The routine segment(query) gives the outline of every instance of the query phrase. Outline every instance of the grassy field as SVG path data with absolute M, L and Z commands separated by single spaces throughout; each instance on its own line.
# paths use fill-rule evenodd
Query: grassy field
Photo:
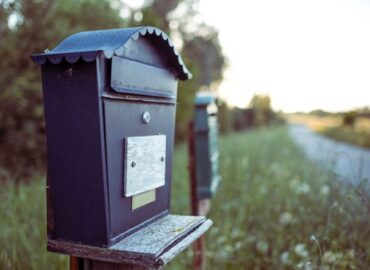
M 220 168 L 223 180 L 213 203 L 210 217 L 216 224 L 207 232 L 207 269 L 320 269 L 370 269 L 370 214 L 352 190 L 338 185 L 330 172 L 325 172 L 306 159 L 289 138 L 285 128 L 271 128 L 229 135 L 220 139 L 221 159 Z M 16 187 L 12 185 L 1 186 L 0 201 L 0 269 L 67 269 L 67 258 L 45 252 L 45 213 L 43 180 L 36 180 L 30 185 Z M 172 214 L 189 214 L 187 158 L 186 147 L 183 145 L 176 148 L 174 164 L 174 181 L 172 189 Z M 166 269 L 191 269 L 191 250 L 188 249 L 171 262 Z
M 311 115 L 302 115 L 294 114 L 292 115 L 288 115 L 287 119 L 290 123 L 303 124 L 309 127 L 313 130 L 338 141 L 343 141 L 352 144 L 364 147 L 370 148 L 370 119 L 366 118 L 357 118 L 354 127 L 346 127 L 342 125 L 342 117 L 338 116 L 327 116 L 323 117 Z

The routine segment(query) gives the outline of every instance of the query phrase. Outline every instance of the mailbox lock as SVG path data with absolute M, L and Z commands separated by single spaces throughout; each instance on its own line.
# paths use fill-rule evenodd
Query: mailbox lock
M 150 113 L 146 111 L 142 114 L 142 121 L 144 124 L 148 124 L 150 121 Z

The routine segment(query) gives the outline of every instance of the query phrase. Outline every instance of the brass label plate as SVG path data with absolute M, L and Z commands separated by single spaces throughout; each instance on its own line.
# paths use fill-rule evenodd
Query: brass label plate
M 155 201 L 156 197 L 156 190 L 151 190 L 146 192 L 132 196 L 132 210 L 134 210 Z

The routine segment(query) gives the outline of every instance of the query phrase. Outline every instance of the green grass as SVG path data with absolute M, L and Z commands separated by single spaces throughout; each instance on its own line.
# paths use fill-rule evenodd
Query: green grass
M 220 139 L 222 184 L 213 202 L 210 218 L 216 223 L 207 234 L 207 251 L 208 269 L 299 269 L 309 262 L 314 269 L 324 263 L 325 269 L 370 269 L 370 217 L 364 205 L 351 189 L 339 186 L 330 172 L 324 172 L 314 164 L 306 160 L 302 153 L 289 138 L 285 128 L 252 131 L 248 133 L 238 133 Z M 172 200 L 174 213 L 186 213 L 189 204 L 184 198 L 187 187 L 185 148 L 176 149 L 176 165 Z M 173 264 L 174 268 L 190 269 L 189 253 L 181 256 Z M 320 257 L 319 246 L 322 252 Z
M 350 188 L 339 186 L 330 172 L 324 172 L 314 164 L 306 160 L 301 151 L 290 141 L 286 128 L 273 128 L 229 135 L 220 139 L 220 149 L 221 153 L 220 168 L 223 180 L 213 203 L 210 215 L 215 224 L 207 233 L 207 269 L 312 269 L 302 267 L 309 262 L 314 270 L 323 265 L 322 269 L 370 269 L 370 216 L 363 204 Z M 45 252 L 45 204 L 43 180 L 37 180 L 30 184 L 17 187 L 11 184 L 1 186 L 0 201 L 0 269 L 67 269 L 66 257 Z M 189 189 L 186 146 L 181 145 L 175 149 L 171 209 L 173 214 L 189 214 Z M 187 249 L 168 265 L 166 269 L 191 269 L 191 249 Z
M 323 135 L 327 136 L 334 139 L 338 141 L 341 141 L 360 146 L 368 148 L 370 148 L 370 130 L 361 129 L 357 129 L 349 127 L 340 126 L 336 126 L 334 127 L 326 128 L 320 131 Z
M 67 269 L 67 257 L 46 252 L 46 223 L 45 184 L 43 179 L 39 177 L 39 180 L 31 181 L 30 184 L 26 184 L 17 186 L 10 182 L 0 187 L 0 269 L 8 270 L 45 269 Z

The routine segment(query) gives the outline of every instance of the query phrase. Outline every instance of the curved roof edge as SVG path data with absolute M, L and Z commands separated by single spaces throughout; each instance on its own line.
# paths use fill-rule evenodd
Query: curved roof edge
M 109 59 L 113 57 L 113 55 L 120 55 L 123 50 L 123 46 L 131 39 L 136 40 L 141 36 L 157 37 L 157 39 L 167 51 L 169 65 L 177 75 L 178 79 L 183 80 L 191 79 L 192 75 L 185 65 L 180 55 L 168 35 L 159 29 L 154 27 L 138 27 L 136 28 L 129 28 L 102 30 L 81 32 L 71 35 L 58 44 L 55 48 L 50 51 L 46 51 L 41 54 L 33 54 L 31 57 L 33 61 L 40 65 L 44 65 L 48 59 L 53 64 L 58 64 L 64 60 L 70 63 L 74 63 L 81 59 L 87 62 L 91 62 L 95 60 L 99 53 L 103 53 L 104 56 Z

